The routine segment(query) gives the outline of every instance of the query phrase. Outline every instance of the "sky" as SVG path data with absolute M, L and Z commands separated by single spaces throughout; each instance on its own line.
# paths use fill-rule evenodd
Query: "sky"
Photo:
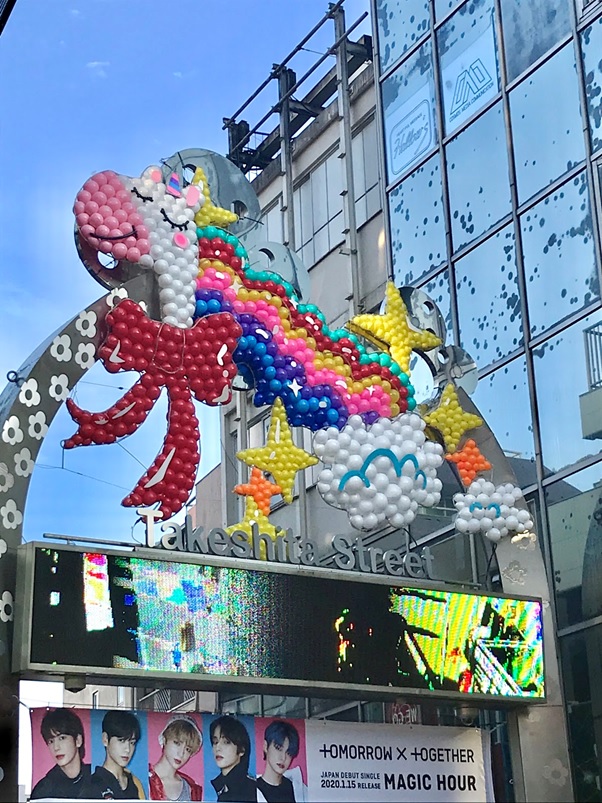
M 281 62 L 327 11 L 327 0 L 262 0 L 254 5 L 235 0 L 227 4 L 211 0 L 68 0 L 18 0 L 0 39 L 0 112 L 3 123 L 0 138 L 0 285 L 5 300 L 0 318 L 0 385 L 10 370 L 16 370 L 39 344 L 104 292 L 81 265 L 74 245 L 72 206 L 75 195 L 89 176 L 103 168 L 134 176 L 182 148 L 201 147 L 225 153 L 228 145 L 221 118 L 232 116 L 269 74 L 274 63 Z M 133 509 L 121 508 L 120 502 L 159 452 L 165 432 L 165 403 L 158 405 L 144 426 L 120 446 L 97 446 L 63 452 L 59 444 L 75 430 L 64 408 L 57 415 L 42 446 L 31 482 L 24 522 L 24 539 L 40 541 L 44 531 L 117 540 L 143 539 L 143 530 Z M 110 376 L 99 364 L 84 376 L 74 391 L 78 405 L 100 411 L 116 401 L 135 378 L 129 375 Z M 200 412 L 202 447 L 201 476 L 219 461 L 218 414 L 203 406 Z M 315 38 L 291 65 L 299 77 L 334 41 L 333 22 L 328 20 Z M 277 100 L 274 81 L 243 116 L 253 126 Z M 348 27 L 368 8 L 368 0 L 345 0 Z M 270 131 L 277 123 L 274 116 L 263 128 Z M 369 19 L 358 31 L 370 33 Z

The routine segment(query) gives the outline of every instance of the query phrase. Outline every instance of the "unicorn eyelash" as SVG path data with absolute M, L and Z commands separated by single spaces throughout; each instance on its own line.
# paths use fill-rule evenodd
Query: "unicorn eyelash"
M 132 190 L 133 193 L 144 202 L 148 202 L 153 201 L 153 200 L 152 196 L 145 196 L 141 194 L 139 190 L 135 187 Z
M 176 223 L 170 219 L 166 212 L 164 208 L 160 210 L 164 220 L 169 223 L 174 230 L 177 229 L 180 231 L 185 231 L 188 227 L 188 220 L 184 223 L 180 224 Z

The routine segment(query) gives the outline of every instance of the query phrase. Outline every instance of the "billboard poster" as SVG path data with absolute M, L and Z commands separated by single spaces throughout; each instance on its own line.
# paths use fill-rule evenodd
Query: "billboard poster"
M 36 548 L 32 590 L 28 662 L 19 668 L 57 672 L 82 667 L 88 676 L 141 677 L 152 671 L 179 680 L 185 674 L 225 683 L 243 678 L 263 689 L 316 683 L 357 694 L 358 687 L 377 690 L 390 698 L 402 689 L 460 698 L 472 697 L 529 702 L 545 699 L 541 601 L 365 582 L 321 574 L 246 569 L 142 558 L 135 556 Z
M 70 799 L 107 800 L 165 800 L 270 803 L 312 803 L 334 801 L 481 801 L 492 800 L 481 731 L 471 728 L 428 727 L 413 725 L 403 728 L 386 725 L 266 717 L 67 708 L 41 709 L 31 710 L 33 742 L 32 800 Z

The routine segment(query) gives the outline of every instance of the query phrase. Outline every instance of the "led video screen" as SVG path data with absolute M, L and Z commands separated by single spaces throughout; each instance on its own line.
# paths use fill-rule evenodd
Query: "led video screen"
M 107 675 L 112 670 L 127 670 L 133 679 L 139 671 L 199 675 L 218 680 L 255 679 L 263 689 L 272 684 L 325 684 L 325 688 L 359 686 L 449 694 L 494 696 L 498 699 L 542 699 L 545 695 L 540 601 L 364 582 L 326 574 L 254 570 L 137 557 L 134 553 L 120 555 L 35 547 L 34 556 L 29 654 L 22 668 L 81 667 Z

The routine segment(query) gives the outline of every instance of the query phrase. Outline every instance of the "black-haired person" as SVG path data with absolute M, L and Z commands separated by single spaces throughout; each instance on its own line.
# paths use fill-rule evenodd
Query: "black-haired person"
M 102 741 L 105 748 L 105 759 L 102 766 L 97 767 L 91 778 L 92 793 L 89 797 L 103 800 L 136 799 L 146 799 L 146 794 L 140 780 L 126 768 L 132 758 L 141 735 L 139 720 L 130 712 L 113 710 L 106 713 L 102 722 Z
M 218 803 L 255 803 L 257 799 L 257 787 L 255 779 L 248 775 L 251 747 L 249 734 L 241 721 L 234 716 L 224 715 L 212 721 L 210 727 L 210 737 L 214 759 L 221 772 L 211 783 L 217 794 Z
M 258 789 L 268 803 L 295 803 L 295 797 L 293 783 L 285 774 L 289 769 L 292 761 L 299 753 L 300 745 L 299 734 L 296 728 L 290 723 L 283 720 L 274 720 L 267 727 L 264 734 L 264 743 L 263 748 L 266 765 L 262 776 L 258 777 L 256 782 Z
M 85 753 L 85 742 L 83 726 L 80 718 L 70 709 L 57 709 L 46 712 L 41 723 L 41 734 L 55 762 L 55 766 L 34 786 L 30 799 L 49 798 L 57 798 L 74 799 L 90 797 L 90 765 L 82 763 Z

